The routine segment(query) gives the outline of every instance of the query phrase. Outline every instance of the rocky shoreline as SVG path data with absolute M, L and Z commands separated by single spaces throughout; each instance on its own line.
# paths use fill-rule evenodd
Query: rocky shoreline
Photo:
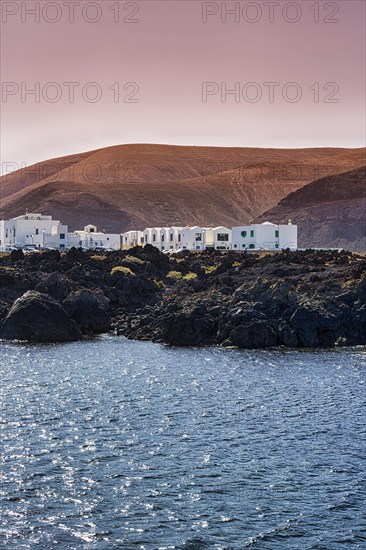
M 60 342 L 76 340 L 111 331 L 131 339 L 147 340 L 177 346 L 197 346 L 214 345 L 253 349 L 276 347 L 307 348 L 366 345 L 366 255 L 328 251 L 303 251 L 261 255 L 214 251 L 195 253 L 185 252 L 169 257 L 150 246 L 117 252 L 84 252 L 75 248 L 65 254 L 54 251 L 24 255 L 20 250 L 0 257 L 0 338 L 8 340 L 26 340 L 36 342 Z

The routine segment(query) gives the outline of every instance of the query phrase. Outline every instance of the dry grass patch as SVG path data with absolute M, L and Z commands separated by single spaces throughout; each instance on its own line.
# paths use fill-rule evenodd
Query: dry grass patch
M 111 271 L 111 276 L 118 272 L 123 273 L 128 276 L 133 276 L 135 275 L 131 269 L 127 267 L 123 266 L 115 266 Z

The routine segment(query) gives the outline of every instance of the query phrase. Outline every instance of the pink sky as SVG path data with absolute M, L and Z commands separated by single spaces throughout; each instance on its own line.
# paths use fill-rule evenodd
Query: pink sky
M 365 144 L 365 5 L 364 1 L 342 0 L 337 2 L 283 1 L 273 3 L 274 22 L 270 22 L 270 7 L 264 2 L 225 2 L 228 10 L 238 4 L 240 11 L 235 15 L 220 13 L 221 2 L 204 3 L 198 0 L 183 0 L 120 2 L 120 23 L 113 21 L 115 13 L 109 8 L 117 4 L 116 0 L 96 2 L 75 1 L 74 23 L 69 22 L 70 9 L 63 0 L 40 2 L 40 22 L 22 10 L 22 5 L 31 10 L 37 2 L 8 2 L 2 0 L 1 76 L 3 82 L 1 112 L 1 162 L 32 163 L 48 158 L 121 143 L 163 143 L 197 145 L 278 147 L 314 147 L 318 146 L 361 147 Z M 139 88 L 135 103 L 115 102 L 111 86 L 118 81 L 122 98 L 134 89 L 122 90 L 126 83 L 135 82 Z M 94 81 L 102 92 L 101 100 L 93 104 L 83 98 L 81 88 Z M 21 90 L 33 88 L 38 81 L 41 92 L 38 104 L 31 95 L 22 102 Z M 70 103 L 66 82 L 80 82 L 75 89 L 75 103 Z M 215 93 L 202 100 L 203 82 L 215 83 L 210 87 Z M 81 9 L 92 20 L 98 13 L 92 3 L 100 9 L 100 21 L 93 23 L 82 20 Z M 236 87 L 241 96 L 227 95 L 221 100 L 220 92 Z M 270 103 L 268 82 L 276 82 L 274 100 Z M 301 99 L 297 102 L 285 101 L 286 89 L 290 98 L 301 91 Z M 319 23 L 314 22 L 316 15 L 309 7 L 319 4 Z M 319 102 L 315 101 L 315 89 L 308 88 L 319 82 Z M 201 12 L 216 11 L 203 23 Z M 57 90 L 62 95 L 57 103 L 50 102 Z M 249 101 L 255 93 L 263 94 L 257 103 Z M 122 22 L 123 17 L 137 19 L 136 23 Z M 332 97 L 339 102 L 325 102 L 326 96 Z M 57 83 L 57 87 L 43 87 L 51 82 Z M 85 90 L 91 96 L 95 89 L 90 87 Z M 58 17 L 58 22 L 45 21 Z M 298 17 L 297 23 L 287 21 Z M 325 18 L 339 22 L 324 22 Z M 296 86 L 285 87 L 295 81 Z

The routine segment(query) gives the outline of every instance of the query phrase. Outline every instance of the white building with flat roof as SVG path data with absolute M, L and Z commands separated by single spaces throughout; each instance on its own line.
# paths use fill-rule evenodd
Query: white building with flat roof
M 58 220 L 53 220 L 52 216 L 26 212 L 25 214 L 8 220 L 4 220 L 0 221 L 0 249 L 17 246 L 19 247 L 28 245 L 40 248 L 51 247 L 64 248 L 67 246 L 68 226 L 63 224 Z
M 282 224 L 277 225 L 270 222 L 265 222 L 261 224 L 254 224 L 246 226 L 232 227 L 232 250 L 268 250 L 297 249 L 297 226 L 292 224 L 290 219 L 288 225 Z
M 68 234 L 68 247 L 79 247 L 87 249 L 104 249 L 119 250 L 121 247 L 121 234 L 114 234 L 101 232 L 97 230 L 97 226 L 91 224 L 86 226 L 85 226 L 83 230 L 78 230 Z

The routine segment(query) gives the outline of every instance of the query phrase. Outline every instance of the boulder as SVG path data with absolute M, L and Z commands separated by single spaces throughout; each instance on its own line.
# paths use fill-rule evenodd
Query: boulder
M 63 307 L 59 304 L 50 296 L 34 291 L 29 291 L 16 300 L 0 327 L 0 338 L 8 340 L 25 340 L 33 342 L 63 342 L 74 341 L 82 339 L 82 335 L 77 325 L 70 317 Z
M 108 312 L 110 300 L 100 291 L 92 291 L 84 289 L 72 293 L 63 301 L 63 305 L 71 317 L 71 318 L 75 320 L 80 328 L 85 333 L 98 333 L 107 332 L 110 328 L 110 317 Z

